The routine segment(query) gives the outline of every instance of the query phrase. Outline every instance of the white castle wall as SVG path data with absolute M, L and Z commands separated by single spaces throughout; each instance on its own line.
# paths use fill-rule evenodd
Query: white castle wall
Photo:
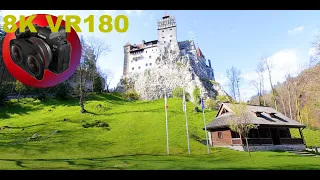
M 149 69 L 153 67 L 156 59 L 159 55 L 159 51 L 157 47 L 157 46 L 154 47 L 146 48 L 143 50 L 137 51 L 133 53 L 130 53 L 129 58 L 129 68 L 128 72 L 130 73 L 135 72 L 142 72 L 146 69 Z

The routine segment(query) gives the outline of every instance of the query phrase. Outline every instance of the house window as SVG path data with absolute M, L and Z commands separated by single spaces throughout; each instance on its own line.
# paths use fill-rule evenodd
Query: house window
M 145 65 L 148 66 L 148 64 Z
M 222 139 L 223 135 L 222 137 L 222 132 L 218 132 L 218 138 L 221 139 Z
M 262 113 L 263 112 L 255 112 L 255 113 L 257 117 L 261 117 Z
M 240 138 L 240 137 L 239 133 L 232 131 L 231 132 L 232 138 Z

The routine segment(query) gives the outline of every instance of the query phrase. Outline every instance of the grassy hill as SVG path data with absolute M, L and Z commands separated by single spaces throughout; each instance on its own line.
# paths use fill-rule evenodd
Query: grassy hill
M 102 94 L 94 96 L 91 100 L 86 102 L 87 114 L 80 114 L 78 102 L 73 100 L 67 101 L 50 100 L 46 101 L 35 101 L 31 99 L 25 99 L 21 102 L 11 101 L 8 106 L 4 107 L 0 110 L 0 169 L 320 169 L 320 158 L 310 157 L 302 157 L 284 152 L 254 152 L 251 157 L 245 152 L 240 152 L 222 148 L 211 148 L 211 154 L 207 155 L 207 148 L 201 142 L 205 137 L 202 114 L 193 112 L 193 103 L 187 103 L 189 123 L 189 130 L 191 138 L 191 156 L 187 156 L 187 141 L 185 127 L 185 117 L 182 111 L 182 99 L 171 98 L 168 100 L 169 108 L 168 112 L 169 130 L 170 156 L 166 156 L 166 138 L 164 104 L 163 99 L 152 101 L 140 101 L 128 102 L 115 95 Z M 319 139 L 314 138 L 316 134 L 306 129 L 304 130 L 306 140 L 319 145 Z M 212 120 L 216 113 L 215 111 L 205 111 L 207 123 Z M 39 135 L 38 139 L 30 139 L 35 133 Z

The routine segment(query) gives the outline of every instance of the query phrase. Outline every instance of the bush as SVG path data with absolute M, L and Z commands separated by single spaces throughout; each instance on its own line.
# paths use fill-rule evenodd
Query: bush
M 3 105 L 7 97 L 7 94 L 6 89 L 5 89 L 1 87 L 0 88 L 0 105 Z
M 211 110 L 217 110 L 218 109 L 217 106 L 217 102 L 213 99 L 206 99 L 205 102 L 205 107 L 206 107 Z
M 125 92 L 123 96 L 124 99 L 131 100 L 138 100 L 139 98 L 139 96 L 137 92 L 133 91 L 127 91 L 129 92 Z
M 200 96 L 200 89 L 201 88 L 197 87 L 193 90 L 193 95 L 194 103 L 196 104 L 200 104 L 200 99 L 201 101 Z
M 174 89 L 173 92 L 173 97 L 176 97 L 183 98 L 183 88 L 179 87 L 178 87 Z
M 230 98 L 228 96 L 222 95 L 220 95 L 216 97 L 217 101 L 221 103 L 226 102 L 230 102 Z
M 99 93 L 103 92 L 104 88 L 104 79 L 102 77 L 98 76 L 94 78 L 93 88 L 94 92 Z
M 55 91 L 56 91 L 55 97 L 58 99 L 64 100 L 68 99 L 71 89 L 71 88 L 69 84 L 70 83 L 64 82 L 60 84 L 55 87 Z

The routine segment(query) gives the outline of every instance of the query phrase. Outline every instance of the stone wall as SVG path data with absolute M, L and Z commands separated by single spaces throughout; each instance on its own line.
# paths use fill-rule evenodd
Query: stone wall
M 175 88 L 179 87 L 183 87 L 191 96 L 191 101 L 193 101 L 192 93 L 195 88 L 199 86 L 201 94 L 204 98 L 208 97 L 213 98 L 219 95 L 227 95 L 219 83 L 210 81 L 210 75 L 208 72 L 208 68 L 205 62 L 198 61 L 197 57 L 192 54 L 188 54 L 181 56 L 178 48 L 173 48 L 169 43 L 168 46 L 162 50 L 161 56 L 157 58 L 154 67 L 145 71 L 141 73 L 130 73 L 122 78 L 121 83 L 126 78 L 127 85 L 136 91 L 139 95 L 141 99 L 146 100 L 150 100 L 154 99 L 163 98 L 165 90 L 166 90 L 169 97 L 172 96 L 172 92 Z M 121 89 L 125 89 L 125 85 L 122 83 L 119 85 Z

